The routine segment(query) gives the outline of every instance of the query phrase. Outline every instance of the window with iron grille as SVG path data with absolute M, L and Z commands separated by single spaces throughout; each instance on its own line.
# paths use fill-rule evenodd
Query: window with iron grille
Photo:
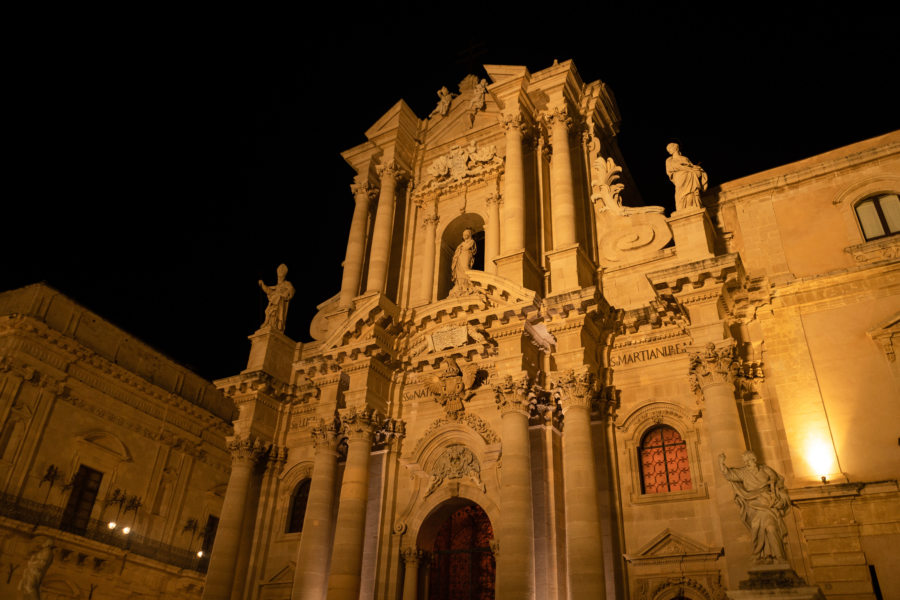
M 643 436 L 639 449 L 639 456 L 641 467 L 641 475 L 642 493 L 649 494 L 688 490 L 692 489 L 691 474 L 686 443 L 674 428 L 664 425 L 659 425 L 648 430 Z

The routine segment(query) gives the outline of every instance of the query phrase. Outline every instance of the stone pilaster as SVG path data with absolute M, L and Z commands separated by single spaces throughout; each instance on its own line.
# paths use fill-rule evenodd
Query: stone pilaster
M 485 243 L 485 253 L 484 268 L 487 273 L 497 273 L 497 266 L 494 261 L 500 254 L 501 221 L 500 220 L 500 206 L 502 203 L 502 197 L 497 193 L 493 193 L 487 199 L 489 217 L 487 227 Z
M 705 351 L 691 353 L 689 357 L 691 382 L 695 391 L 703 395 L 703 428 L 713 460 L 721 452 L 733 460 L 738 460 L 746 449 L 744 437 L 734 391 L 735 379 L 738 365 L 735 354 L 735 340 L 727 340 L 717 345 L 711 342 L 706 344 Z M 734 494 L 730 484 L 720 472 L 715 477 L 716 503 L 722 530 L 722 538 L 728 569 L 728 583 L 733 586 L 743 577 L 751 563 L 752 546 L 747 531 L 739 519 L 739 511 L 733 500 Z
M 377 189 L 367 182 L 363 181 L 351 185 L 355 203 L 348 240 L 344 264 L 340 295 L 340 307 L 349 307 L 354 297 L 359 293 L 366 242 L 366 228 L 370 202 L 376 198 Z
M 375 410 L 363 407 L 348 409 L 342 416 L 344 426 L 343 433 L 347 438 L 348 450 L 342 485 L 332 552 L 331 568 L 328 580 L 327 597 L 331 600 L 357 600 L 359 596 L 364 542 L 366 509 L 368 498 L 369 459 L 375 432 L 381 426 L 382 418 Z
M 298 553 L 291 595 L 291 600 L 323 600 L 327 589 L 329 554 L 323 550 L 331 547 L 336 469 L 338 456 L 337 449 L 341 425 L 338 419 L 328 422 L 322 420 L 312 431 L 315 447 L 314 463 L 307 506 Z
M 403 561 L 405 570 L 402 596 L 402 600 L 417 600 L 418 588 L 418 570 L 419 564 L 425 559 L 425 554 L 421 549 L 409 547 L 401 550 L 401 557 Z
M 528 425 L 530 412 L 529 407 L 530 384 L 526 376 L 517 380 L 508 376 L 498 385 L 494 386 L 497 405 L 501 413 L 502 468 L 500 494 L 501 521 L 499 525 L 499 538 L 506 550 L 497 560 L 497 597 L 507 599 L 530 599 L 534 597 L 535 587 L 533 500 L 531 474 L 531 452 Z
M 504 222 L 501 239 L 501 253 L 506 254 L 523 249 L 525 245 L 525 180 L 523 152 L 524 117 L 517 109 L 515 113 L 501 115 L 500 121 L 506 132 L 506 155 L 504 177 L 505 182 L 504 197 L 506 201 L 504 209 Z
M 420 283 L 420 296 L 425 303 L 430 303 L 433 299 L 435 265 L 436 251 L 436 229 L 440 219 L 436 213 L 436 200 L 430 208 L 423 220 L 423 226 L 425 230 L 425 249 L 422 280 Z
M 405 174 L 393 160 L 378 168 L 381 178 L 381 189 L 375 216 L 367 282 L 367 292 L 384 292 L 388 271 L 396 198 L 395 194 L 397 181 Z
M 553 230 L 553 248 L 558 249 L 569 246 L 577 242 L 576 213 L 569 133 L 572 121 L 568 114 L 567 107 L 563 106 L 552 109 L 544 114 L 550 136 L 553 153 L 551 163 L 551 215 Z
M 236 435 L 229 440 L 227 447 L 232 455 L 232 468 L 224 500 L 203 594 L 203 600 L 231 600 L 234 583 L 239 549 L 242 542 L 241 535 L 246 516 L 246 507 L 248 494 L 257 461 L 267 454 L 267 447 L 248 436 Z
M 595 382 L 592 374 L 570 372 L 554 378 L 555 388 L 558 392 L 564 416 L 564 428 L 562 438 L 562 446 L 566 503 L 566 545 L 568 549 L 568 592 L 570 598 L 582 598 L 605 599 L 606 593 L 600 514 L 598 502 L 595 462 L 590 421 L 591 409 L 595 394 Z

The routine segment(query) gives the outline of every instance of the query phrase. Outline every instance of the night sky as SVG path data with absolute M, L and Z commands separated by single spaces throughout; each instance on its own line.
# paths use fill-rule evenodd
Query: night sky
M 585 82 L 601 79 L 611 86 L 623 116 L 619 144 L 646 204 L 671 206 L 673 189 L 664 172 L 666 143 L 679 140 L 684 154 L 707 169 L 711 186 L 900 128 L 898 85 L 900 66 L 896 20 L 862 6 L 755 9 L 757 14 L 713 14 L 674 7 L 613 12 L 595 3 L 587 10 L 549 6 L 520 20 L 491 19 L 477 3 L 433 7 L 428 15 L 401 5 L 376 7 L 366 16 L 341 3 L 320 16 L 240 15 L 119 15 L 121 28 L 105 28 L 82 14 L 78 29 L 40 30 L 17 53 L 7 84 L 9 144 L 0 241 L 0 291 L 42 280 L 210 380 L 234 374 L 246 367 L 250 335 L 262 321 L 266 300 L 256 281 L 274 282 L 276 265 L 285 261 L 297 292 L 288 315 L 287 335 L 305 342 L 315 306 L 338 292 L 353 201 L 348 187 L 354 174 L 338 154 L 365 141 L 364 131 L 402 97 L 421 118 L 434 109 L 437 89 L 445 84 L 452 92 L 468 72 L 485 78 L 481 64 L 524 64 L 534 72 L 571 57 Z

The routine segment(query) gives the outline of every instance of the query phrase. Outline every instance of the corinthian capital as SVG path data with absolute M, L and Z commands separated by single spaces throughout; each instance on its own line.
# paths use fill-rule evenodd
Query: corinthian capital
M 733 386 L 736 374 L 739 367 L 739 362 L 736 358 L 735 344 L 732 340 L 723 346 L 718 348 L 713 342 L 707 343 L 703 351 L 697 352 L 691 352 L 689 356 L 691 384 L 695 392 L 699 392 L 713 385 L 725 385 Z
M 585 408 L 590 411 L 594 400 L 597 395 L 597 381 L 593 373 L 587 372 L 577 373 L 573 370 L 557 375 L 553 380 L 553 389 L 558 392 L 560 401 L 564 412 L 573 407 Z
M 518 111 L 501 114 L 498 118 L 500 125 L 507 131 L 517 130 L 521 133 L 526 133 L 527 125 L 522 113 Z
M 312 428 L 311 433 L 316 451 L 321 450 L 335 452 L 340 438 L 341 424 L 340 420 L 336 417 L 328 422 L 324 419 L 320 419 L 318 424 Z
M 377 167 L 376 171 L 383 181 L 386 179 L 391 178 L 397 181 L 407 178 L 408 173 L 403 169 L 393 160 L 391 160 Z
M 571 127 L 573 123 L 573 121 L 569 114 L 568 106 L 549 108 L 542 113 L 542 117 L 551 131 L 551 136 L 554 125 L 563 125 L 567 129 Z
M 343 433 L 349 440 L 364 439 L 371 441 L 376 431 L 382 427 L 384 423 L 384 419 L 382 415 L 374 409 L 367 407 L 352 407 L 345 410 L 341 415 L 341 419 L 343 423 Z
M 423 224 L 426 228 L 428 227 L 432 227 L 436 228 L 440 220 L 439 216 L 436 214 L 428 214 L 423 219 Z
M 255 463 L 267 455 L 270 446 L 261 443 L 259 439 L 249 435 L 242 436 L 236 433 L 232 438 L 229 439 L 226 446 L 232 457 L 233 463 Z
M 513 412 L 516 412 L 528 417 L 530 413 L 530 408 L 531 384 L 529 379 L 526 375 L 515 379 L 511 376 L 506 376 L 498 383 L 493 385 L 497 406 L 502 415 Z
M 351 185 L 350 188 L 356 202 L 359 203 L 364 203 L 367 205 L 372 201 L 376 199 L 378 194 L 378 187 L 367 181 L 360 182 L 358 181 Z

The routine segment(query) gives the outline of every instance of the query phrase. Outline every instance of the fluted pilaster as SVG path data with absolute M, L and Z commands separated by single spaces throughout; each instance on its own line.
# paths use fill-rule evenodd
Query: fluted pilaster
M 423 227 L 425 230 L 425 250 L 423 268 L 423 276 L 420 285 L 420 293 L 421 297 L 426 303 L 430 303 L 433 299 L 435 265 L 436 251 L 436 229 L 440 219 L 436 213 L 436 201 L 425 205 L 428 211 L 423 219 Z
M 506 153 L 504 179 L 505 185 L 503 196 L 505 200 L 504 213 L 504 220 L 500 242 L 501 253 L 506 254 L 520 250 L 525 247 L 525 179 L 523 149 L 523 133 L 525 126 L 523 115 L 518 111 L 502 115 L 499 121 L 506 131 Z
M 544 118 L 547 123 L 552 149 L 551 172 L 551 215 L 553 231 L 553 248 L 562 248 L 577 242 L 576 224 L 575 219 L 577 213 L 575 203 L 569 132 L 572 122 L 566 106 L 544 112 Z
M 366 228 L 370 202 L 375 199 L 378 189 L 367 182 L 358 182 L 350 186 L 355 200 L 355 205 L 348 240 L 344 264 L 340 296 L 340 306 L 345 307 L 350 306 L 352 299 L 359 293 L 366 242 Z
M 375 216 L 367 282 L 367 292 L 375 291 L 384 292 L 387 279 L 388 265 L 390 257 L 391 241 L 396 200 L 395 195 L 397 181 L 403 177 L 404 173 L 393 160 L 378 168 L 381 179 L 381 189 Z

